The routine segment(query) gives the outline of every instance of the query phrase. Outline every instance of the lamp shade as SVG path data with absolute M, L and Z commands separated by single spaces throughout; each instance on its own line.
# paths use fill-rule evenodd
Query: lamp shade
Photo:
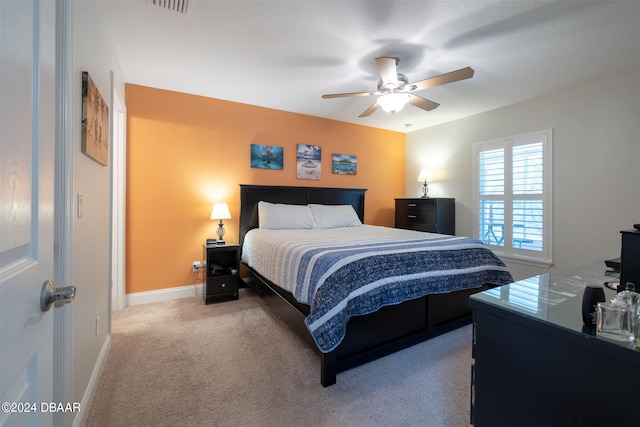
M 423 182 L 432 182 L 433 180 L 432 174 L 430 169 L 422 169 L 419 174 L 418 181 Z
M 231 219 L 231 217 L 230 212 L 226 203 L 215 203 L 212 210 L 210 218 L 212 220 L 216 220 Z
M 408 101 L 410 95 L 401 93 L 391 93 L 378 97 L 377 103 L 381 106 L 383 110 L 389 113 L 394 113 L 401 110 Z

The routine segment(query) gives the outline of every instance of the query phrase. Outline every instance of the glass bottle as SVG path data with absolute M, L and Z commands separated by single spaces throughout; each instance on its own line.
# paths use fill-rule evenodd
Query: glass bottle
M 625 286 L 625 290 L 618 294 L 627 305 L 631 313 L 629 321 L 631 329 L 633 335 L 636 340 L 640 338 L 640 325 L 638 316 L 640 308 L 640 294 L 635 291 L 635 284 L 632 282 L 626 282 Z
M 622 291 L 616 297 L 608 303 L 597 303 L 597 312 L 596 335 L 601 337 L 620 342 L 629 343 L 633 345 L 635 341 L 635 311 L 631 310 L 622 296 Z
M 620 297 L 624 300 L 629 308 L 635 313 L 637 313 L 638 305 L 640 301 L 640 294 L 635 291 L 635 284 L 631 282 L 627 282 L 625 286 L 625 290 L 619 293 Z

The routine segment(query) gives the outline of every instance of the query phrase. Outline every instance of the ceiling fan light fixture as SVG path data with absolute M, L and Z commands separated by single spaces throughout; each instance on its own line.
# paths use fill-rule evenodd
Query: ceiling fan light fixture
M 401 93 L 391 93 L 378 97 L 377 103 L 381 106 L 383 110 L 389 113 L 394 113 L 401 110 L 404 106 L 409 100 L 409 95 Z
M 401 110 L 408 103 L 425 111 L 430 111 L 437 108 L 440 104 L 412 93 L 414 92 L 470 78 L 474 75 L 474 70 L 469 67 L 410 83 L 405 75 L 397 73 L 398 58 L 390 57 L 377 57 L 376 63 L 380 77 L 377 91 L 363 92 L 341 93 L 322 95 L 322 99 L 361 96 L 378 96 L 377 100 L 357 117 L 363 118 L 369 116 L 380 108 L 391 114 Z

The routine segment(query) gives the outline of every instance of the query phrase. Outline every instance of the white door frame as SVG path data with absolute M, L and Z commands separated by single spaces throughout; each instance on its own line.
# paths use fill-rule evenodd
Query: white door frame
M 112 112 L 111 131 L 112 139 L 111 144 L 112 148 L 111 171 L 111 204 L 112 226 L 111 251 L 111 311 L 122 311 L 125 307 L 125 266 L 126 198 L 126 107 L 122 96 L 116 89 L 114 74 L 112 70 L 111 75 L 111 98 Z
M 59 286 L 68 286 L 73 284 L 73 214 L 74 210 L 73 179 L 74 146 L 73 141 L 73 88 L 74 56 L 73 51 L 74 29 L 74 7 L 73 0 L 56 1 L 56 84 L 57 88 L 56 99 L 56 128 L 54 216 L 54 281 Z M 54 321 L 53 376 L 53 402 L 73 402 L 73 366 L 72 321 L 73 303 L 53 310 Z M 76 413 L 55 413 L 53 419 L 53 426 L 70 426 Z

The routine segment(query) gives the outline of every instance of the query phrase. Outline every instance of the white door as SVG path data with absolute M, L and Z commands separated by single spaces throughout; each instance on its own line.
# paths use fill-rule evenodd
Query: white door
M 52 401 L 53 314 L 41 310 L 40 297 L 44 281 L 53 278 L 54 183 L 55 103 L 55 4 L 52 0 L 0 0 L 0 405 L 0 426 L 46 426 L 52 424 L 52 415 L 43 410 L 41 404 Z

